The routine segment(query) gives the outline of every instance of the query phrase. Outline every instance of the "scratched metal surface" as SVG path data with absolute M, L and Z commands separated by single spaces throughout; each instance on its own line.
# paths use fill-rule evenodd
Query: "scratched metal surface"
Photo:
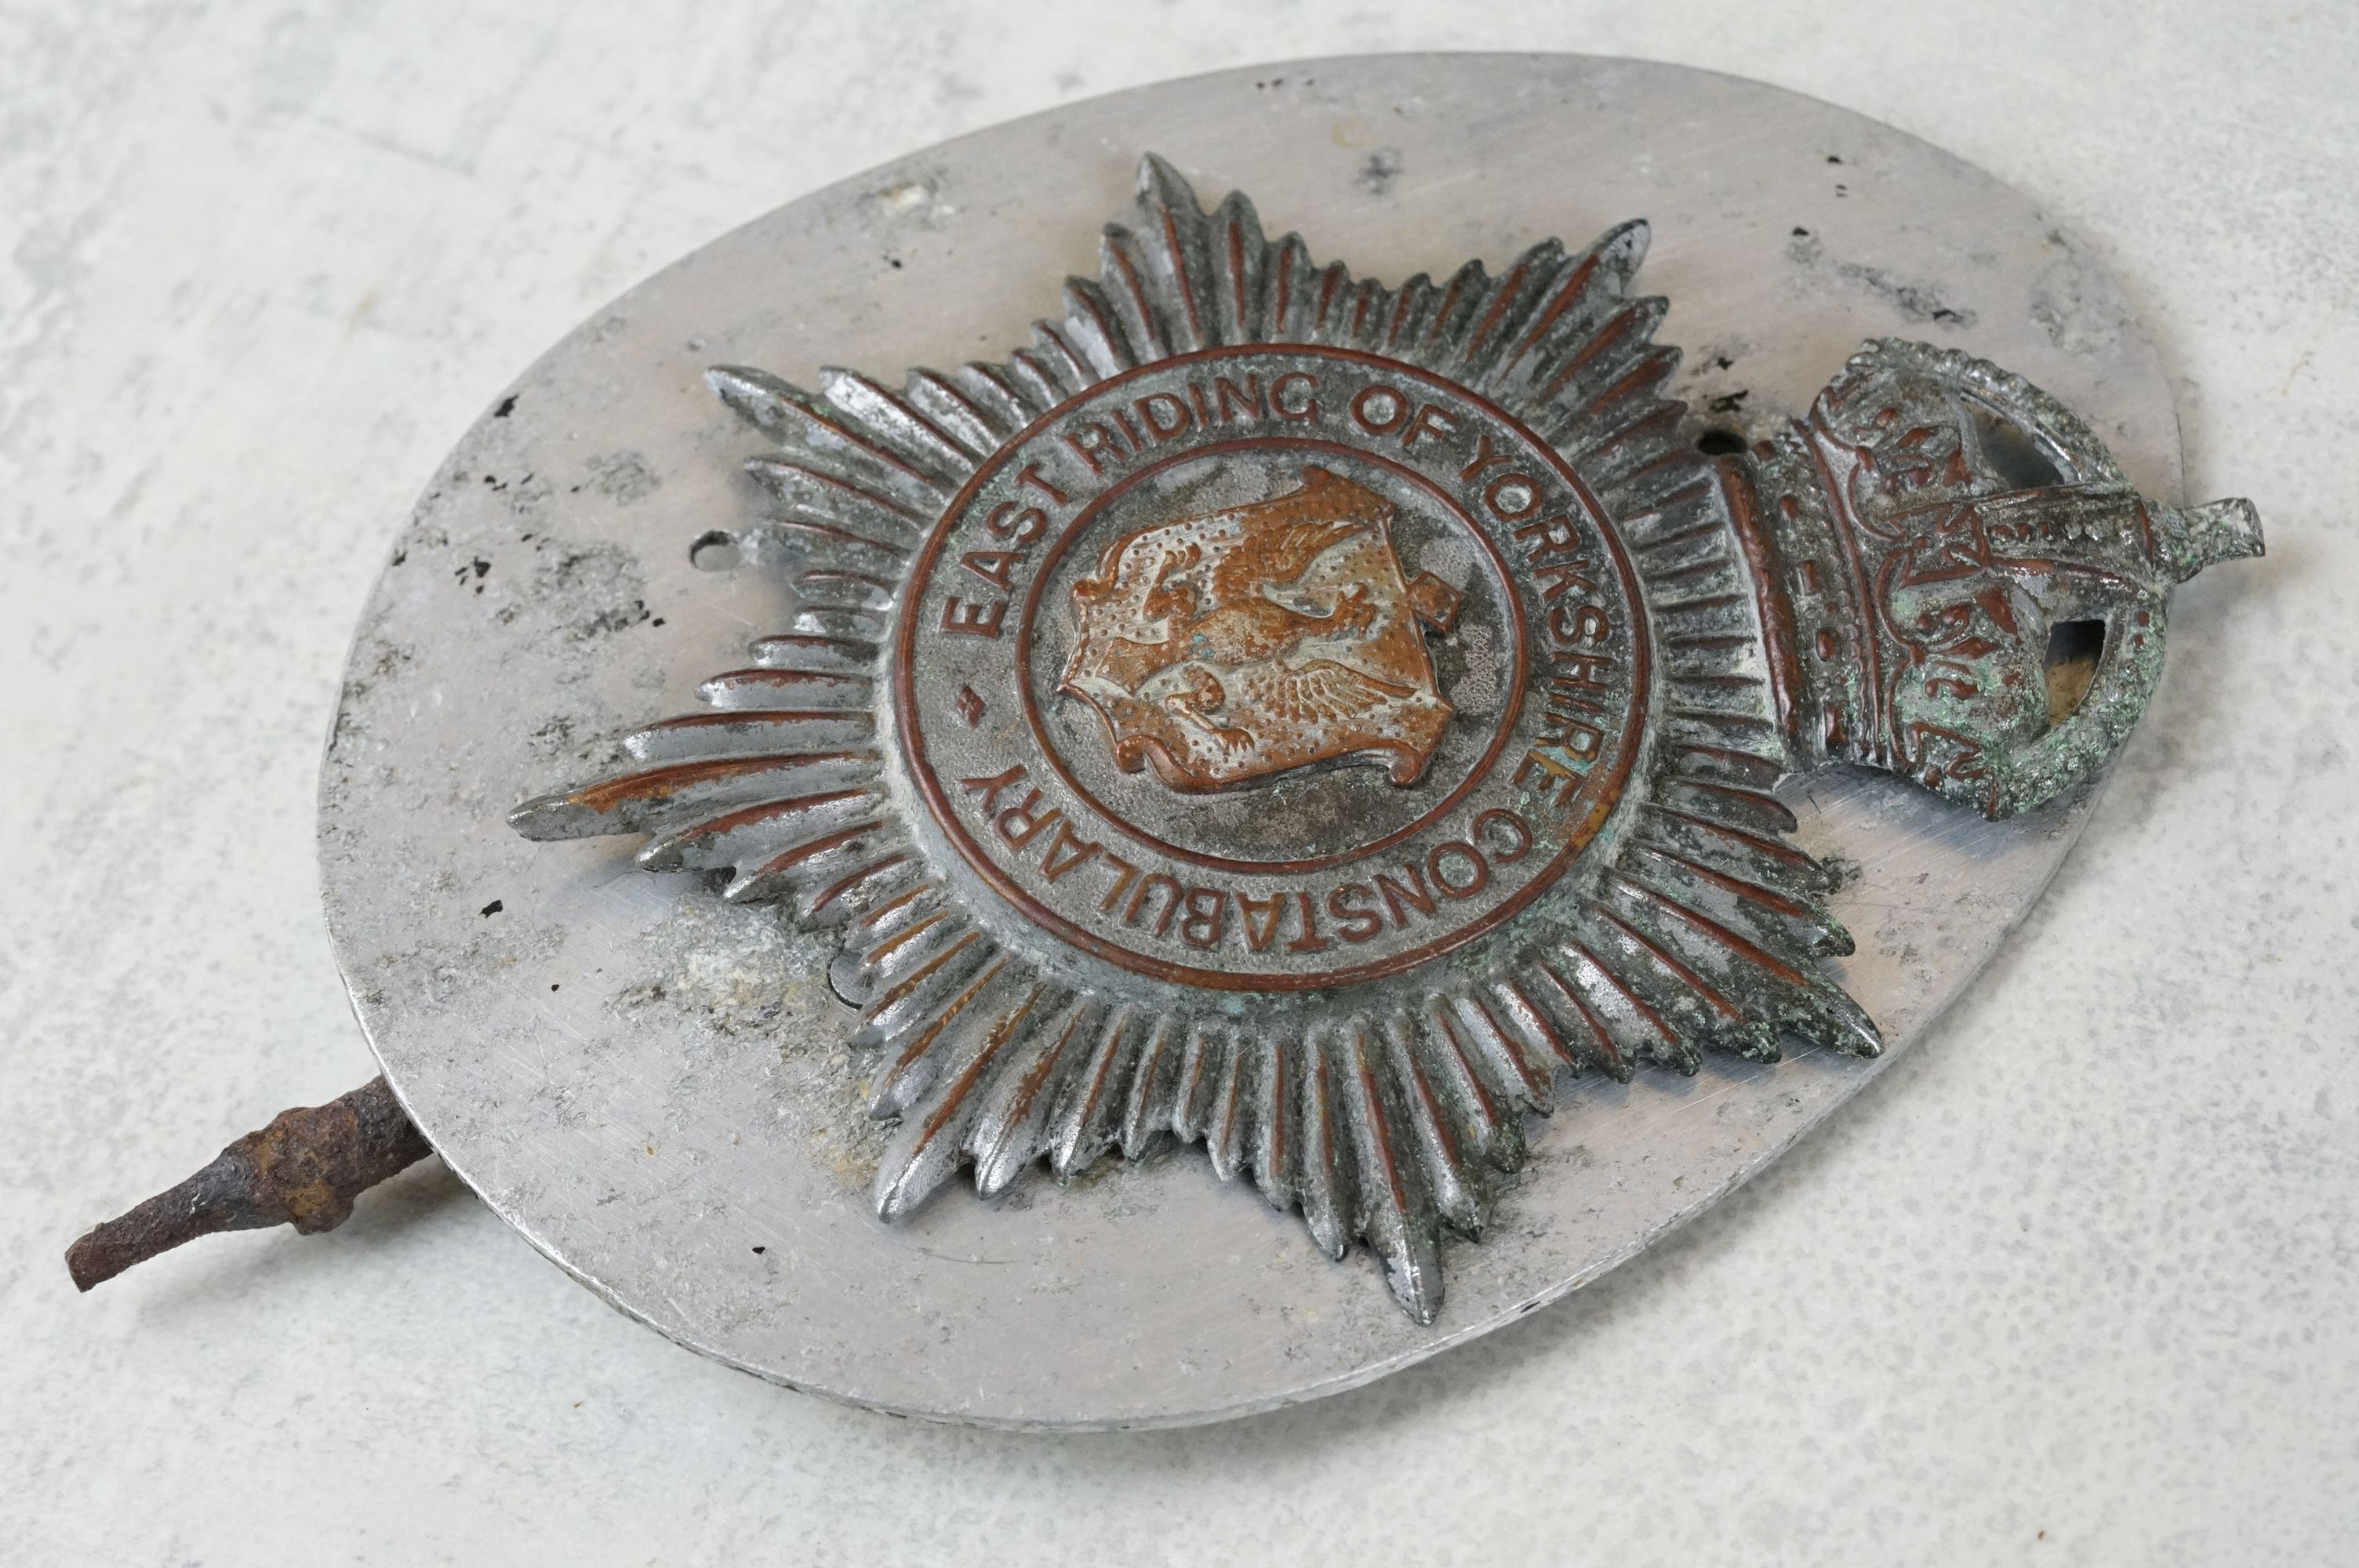
M 1661 338 L 1688 351 L 1680 388 L 1711 424 L 1750 432 L 1800 406 L 1863 337 L 1897 331 L 1974 350 L 2038 382 L 2091 419 L 2143 489 L 2176 497 L 2180 458 L 2169 384 L 2114 287 L 2025 199 L 1925 144 L 1825 103 L 1707 72 L 1576 57 L 1455 56 L 1339 60 L 1228 73 L 1092 101 L 948 143 L 781 209 L 687 258 L 598 313 L 486 408 L 394 543 L 357 636 L 321 782 L 321 853 L 331 932 L 361 1020 L 401 1098 L 448 1162 L 502 1217 L 613 1303 L 687 1345 L 786 1384 L 916 1415 L 1023 1426 L 1178 1425 L 1343 1390 L 1496 1326 L 1595 1277 L 1763 1166 L 1882 1068 L 1821 1057 L 1581 1086 L 1566 1098 L 1483 1242 L 1451 1249 L 1450 1302 L 1430 1329 L 1397 1314 L 1364 1252 L 1332 1265 L 1296 1225 L 1187 1152 L 1061 1189 L 1038 1178 L 989 1206 L 954 1191 L 891 1229 L 871 1217 L 867 1184 L 878 1143 L 821 970 L 825 940 L 791 937 L 767 912 L 726 908 L 690 880 L 633 871 L 627 844 L 527 845 L 500 822 L 513 802 L 576 776 L 609 736 L 690 694 L 776 615 L 768 584 L 690 565 L 690 542 L 748 515 L 736 462 L 757 446 L 701 385 L 707 362 L 757 362 L 800 380 L 827 362 L 884 373 L 985 354 L 1017 339 L 1125 201 L 1136 153 L 1161 150 L 1208 191 L 1251 189 L 1269 222 L 1386 279 L 1647 216 L 1657 236 L 1640 282 L 1674 301 Z M 1861 944 L 1843 975 L 1899 1053 L 1964 985 L 2043 887 L 2085 817 L 2085 800 L 1995 827 L 1887 780 L 1827 773 L 1791 787 L 1808 846 L 1859 868 L 1835 904 Z

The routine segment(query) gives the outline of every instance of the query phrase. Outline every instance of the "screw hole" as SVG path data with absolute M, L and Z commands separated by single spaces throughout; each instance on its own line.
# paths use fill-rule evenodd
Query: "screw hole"
M 714 530 L 702 535 L 690 547 L 690 560 L 696 569 L 711 572 L 725 571 L 735 568 L 742 561 L 742 552 L 734 537 L 725 531 Z
M 1696 444 L 1698 451 L 1714 457 L 1740 454 L 1746 450 L 1747 444 L 1740 435 L 1723 429 L 1711 429 L 1702 433 Z
M 2044 672 L 2048 702 L 2048 720 L 2050 728 L 2061 723 L 2079 708 L 2089 692 L 2104 649 L 2107 630 L 2103 620 L 2085 619 L 2059 622 L 2051 626 L 2045 659 Z

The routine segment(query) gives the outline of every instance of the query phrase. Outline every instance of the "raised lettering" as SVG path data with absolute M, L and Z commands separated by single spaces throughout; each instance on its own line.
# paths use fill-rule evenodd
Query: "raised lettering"
M 1611 623 L 1599 606 L 1567 600 L 1555 605 L 1549 613 L 1548 622 L 1551 638 L 1560 644 L 1587 643 L 1593 644 L 1605 640 L 1605 633 L 1610 632 Z
M 1306 423 L 1316 421 L 1319 414 L 1316 377 L 1307 372 L 1288 372 L 1276 378 L 1270 388 L 1269 406 L 1277 417 L 1292 422 Z M 1304 394 L 1297 404 L 1289 406 L 1287 401 L 1289 387 L 1299 387 Z
M 1549 726 L 1538 738 L 1541 745 L 1557 748 L 1581 762 L 1593 762 L 1602 752 L 1603 733 L 1599 728 L 1570 714 L 1552 708 L 1546 714 Z
M 1158 441 L 1165 440 L 1188 429 L 1191 423 L 1190 407 L 1180 398 L 1169 393 L 1158 392 L 1149 394 L 1136 400 L 1134 406 L 1151 438 Z
M 1510 848 L 1493 848 L 1490 859 L 1500 864 L 1509 864 L 1520 859 L 1531 847 L 1534 838 L 1528 827 L 1516 813 L 1495 806 L 1480 814 L 1473 819 L 1472 838 L 1498 837 L 1488 830 L 1498 829 L 1506 835 Z
M 1318 933 L 1315 907 L 1308 892 L 1297 892 L 1293 896 L 1297 904 L 1302 935 L 1287 942 L 1287 951 L 1299 953 L 1312 953 L 1327 950 L 1332 944 Z
M 1038 814 L 1042 798 L 1038 790 L 1028 790 L 1023 801 L 998 813 L 994 819 L 994 827 L 1003 839 L 1016 849 L 1024 849 L 1043 831 L 1061 819 L 1061 811 L 1053 807 L 1044 815 Z
M 1412 449 L 1421 435 L 1429 435 L 1439 440 L 1445 440 L 1458 433 L 1459 427 L 1455 420 L 1433 405 L 1428 404 L 1419 406 L 1414 417 L 1409 420 L 1402 437 L 1403 450 Z
M 1545 562 L 1534 561 L 1531 566 L 1535 578 L 1547 585 L 1542 595 L 1548 602 L 1554 603 L 1570 589 L 1577 587 L 1588 595 L 1596 596 L 1596 585 L 1587 574 L 1591 568 L 1586 557 L 1572 556 Z
M 1379 873 L 1375 879 L 1375 887 L 1396 925 L 1406 925 L 1407 920 L 1402 909 L 1405 903 L 1423 915 L 1431 915 L 1435 907 L 1434 895 L 1426 886 L 1422 869 L 1412 864 L 1402 866 L 1403 874 L 1408 879 L 1409 885 L 1404 886 L 1388 875 Z
M 1535 558 L 1549 546 L 1563 547 L 1572 544 L 1574 536 L 1568 514 L 1559 514 L 1511 529 L 1511 536 L 1530 546 L 1529 555 Z
M 1489 880 L 1490 867 L 1480 852 L 1470 842 L 1448 841 L 1435 847 L 1427 857 L 1426 869 L 1435 886 L 1445 895 L 1455 900 L 1462 900 L 1482 891 Z M 1461 881 L 1453 881 L 1444 868 L 1446 855 L 1462 859 L 1466 868 Z
M 1408 413 L 1408 403 L 1397 391 L 1386 385 L 1375 384 L 1364 387 L 1352 398 L 1350 411 L 1355 422 L 1371 435 L 1385 435 L 1398 427 Z
M 995 638 L 1002 634 L 1002 623 L 1007 606 L 1007 600 L 967 601 L 952 597 L 945 600 L 940 629 L 945 634 Z
M 1179 934 L 1182 941 L 1195 947 L 1208 949 L 1217 946 L 1224 931 L 1228 900 L 1224 891 L 1217 888 L 1190 888 L 1181 903 L 1185 912 L 1180 922 Z
M 1346 942 L 1359 943 L 1372 939 L 1381 931 L 1383 923 L 1374 909 L 1375 893 L 1364 884 L 1355 882 L 1344 884 L 1330 892 L 1325 902 L 1327 913 L 1338 922 L 1338 935 Z
M 1614 665 L 1610 656 L 1593 654 L 1572 654 L 1559 659 L 1551 670 L 1549 685 L 1553 690 L 1565 691 L 1574 687 L 1611 688 Z
M 1536 749 L 1527 752 L 1512 777 L 1511 783 L 1521 784 L 1534 773 L 1541 773 L 1549 783 L 1537 786 L 1544 791 L 1552 784 L 1558 784 L 1550 803 L 1561 806 L 1582 782 L 1583 774 L 1542 751 Z
M 1045 881 L 1052 884 L 1071 871 L 1098 856 L 1103 848 L 1101 844 L 1078 838 L 1064 821 L 1059 820 L 1056 835 L 1048 847 L 1041 866 L 1041 872 Z
M 968 552 L 961 560 L 964 568 L 1005 591 L 1013 592 L 1010 570 L 1023 558 L 1016 552 L 994 550 Z
M 1612 631 L 1611 619 L 1601 605 L 1583 604 L 1573 608 L 1569 629 L 1559 624 L 1567 619 L 1564 606 L 1559 606 L 1550 615 L 1551 629 L 1560 643 L 1603 643 L 1610 638 Z
M 1047 514 L 1038 507 L 1024 507 L 1019 510 L 1015 503 L 1009 501 L 995 507 L 985 519 L 985 525 L 993 535 L 1019 547 L 1028 546 L 1046 532 L 1049 524 Z M 1015 514 L 1012 522 L 1009 514 Z
M 1097 906 L 1101 914 L 1111 914 L 1117 901 L 1136 876 L 1138 869 L 1111 852 L 1106 852 L 1103 857 L 1110 867 L 1115 869 L 1115 877 L 1112 886 Z
M 1160 887 L 1168 895 L 1153 930 L 1158 937 L 1167 934 L 1183 895 L 1183 890 L 1176 879 L 1166 873 L 1157 872 L 1140 879 L 1124 912 L 1123 920 L 1125 925 L 1136 925 L 1149 894 Z
M 1477 450 L 1473 459 L 1458 473 L 1461 481 L 1473 481 L 1484 469 L 1512 461 L 1512 454 L 1502 451 L 1495 446 L 1487 430 L 1478 430 Z
M 1047 496 L 1053 503 L 1060 505 L 1068 503 L 1069 496 L 1042 477 L 1038 463 L 1026 464 L 1017 476 L 1018 484 L 1030 486 Z
M 1495 516 L 1505 522 L 1514 522 L 1529 516 L 1539 508 L 1540 496 L 1536 481 L 1521 472 L 1510 472 L 1493 479 L 1484 489 L 1484 502 Z
M 1118 461 L 1128 454 L 1120 439 L 1108 426 L 1090 420 L 1064 431 L 1060 438 L 1066 446 L 1087 465 L 1093 476 L 1103 476 L 1106 458 Z
M 1225 376 L 1215 376 L 1213 383 L 1213 397 L 1218 421 L 1227 423 L 1234 410 L 1238 416 L 1262 421 L 1267 417 L 1262 384 L 1258 373 L 1247 373 L 1242 389 Z
M 961 780 L 962 788 L 983 795 L 983 808 L 986 814 L 995 811 L 1000 792 L 1027 777 L 1025 765 L 1017 764 L 999 775 L 969 777 Z
M 1235 895 L 1241 913 L 1241 925 L 1248 949 L 1257 952 L 1266 950 L 1276 936 L 1286 897 L 1284 893 L 1276 893 L 1265 900 L 1256 900 L 1239 891 Z M 1257 919 L 1262 922 L 1258 928 L 1256 924 Z

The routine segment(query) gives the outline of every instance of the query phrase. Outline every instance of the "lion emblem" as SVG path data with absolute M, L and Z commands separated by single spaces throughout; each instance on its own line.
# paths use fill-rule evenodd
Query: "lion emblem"
M 1461 596 L 1430 573 L 1408 579 L 1390 538 L 1394 505 L 1369 489 L 1316 466 L 1302 469 L 1296 489 L 1264 502 L 1152 526 L 1115 541 L 1070 594 L 1077 641 L 1059 689 L 1090 703 L 1104 725 L 1114 762 L 1126 773 L 1149 767 L 1165 786 L 1188 793 L 1229 788 L 1308 767 L 1364 762 L 1383 765 L 1392 784 L 1409 786 L 1423 773 L 1452 710 L 1439 690 L 1424 630 L 1448 633 Z

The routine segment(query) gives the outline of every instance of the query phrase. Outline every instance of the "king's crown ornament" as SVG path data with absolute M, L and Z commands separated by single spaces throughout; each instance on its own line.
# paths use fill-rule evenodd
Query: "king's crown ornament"
M 2139 497 L 2083 422 L 2034 386 L 1981 360 L 1918 343 L 1882 340 L 1857 353 L 1801 416 L 1758 447 L 1747 465 L 1750 502 L 1732 516 L 1748 559 L 1761 563 L 1767 656 L 1781 690 L 1793 766 L 1845 761 L 1895 771 L 1995 819 L 2043 805 L 2099 769 L 2120 748 L 2160 675 L 2168 590 L 2209 565 L 2262 553 L 2260 526 L 2250 503 L 2236 499 L 2180 510 Z

